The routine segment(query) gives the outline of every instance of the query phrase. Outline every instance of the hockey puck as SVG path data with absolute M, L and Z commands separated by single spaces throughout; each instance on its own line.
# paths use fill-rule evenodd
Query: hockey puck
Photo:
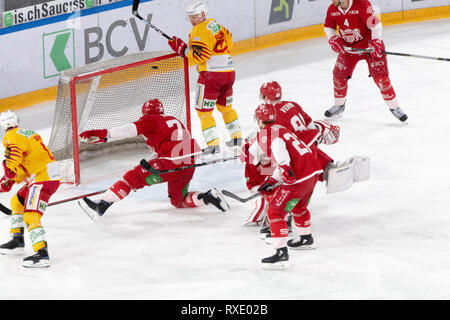
M 158 67 L 156 66 L 151 66 L 152 69 L 158 69 Z

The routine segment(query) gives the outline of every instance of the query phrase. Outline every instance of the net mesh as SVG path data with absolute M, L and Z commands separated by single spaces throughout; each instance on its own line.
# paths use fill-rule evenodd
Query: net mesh
M 157 98 L 164 104 L 165 114 L 174 116 L 187 126 L 187 117 L 185 82 L 184 59 L 180 57 L 167 57 L 168 52 L 153 52 L 151 53 L 140 53 L 93 64 L 69 70 L 62 74 L 59 80 L 57 98 L 49 147 L 57 160 L 73 159 L 72 110 L 70 80 L 76 76 L 93 74 L 84 79 L 77 80 L 75 85 L 78 134 L 85 130 L 109 128 L 126 124 L 137 120 L 142 116 L 141 111 L 142 105 L 150 99 Z M 132 148 L 140 147 L 145 148 L 145 144 L 141 136 L 133 139 L 128 139 L 100 144 L 79 144 L 80 159 L 85 159 L 93 155 L 97 156 L 99 150 L 106 149 L 114 151 L 117 146 L 126 145 Z M 152 60 L 165 57 L 157 62 Z M 100 71 L 100 76 L 92 73 Z M 148 62 L 140 63 L 149 59 L 153 59 Z

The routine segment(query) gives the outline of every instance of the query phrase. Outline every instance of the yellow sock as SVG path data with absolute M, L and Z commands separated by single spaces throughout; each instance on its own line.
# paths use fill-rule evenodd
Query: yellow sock
M 36 252 L 47 245 L 45 237 L 45 232 L 42 226 L 41 221 L 41 215 L 36 212 L 24 212 L 24 221 L 27 226 L 30 238 L 34 251 Z
M 23 210 L 24 206 L 23 205 L 19 200 L 19 199 L 16 193 L 11 199 L 11 209 L 12 213 L 11 216 L 11 223 L 10 232 L 12 236 L 16 235 L 23 234 L 23 232 L 25 225 L 23 217 Z
M 238 116 L 235 110 L 233 109 L 231 104 L 227 106 L 216 105 L 218 110 L 222 113 L 223 119 L 226 127 L 229 133 L 231 138 L 241 138 L 242 136 L 242 132 L 239 121 Z
M 202 131 L 205 141 L 208 146 L 219 145 L 219 138 L 218 131 L 216 127 L 216 123 L 215 120 L 212 115 L 212 111 L 207 112 L 203 112 L 197 111 L 199 117 L 201 122 Z

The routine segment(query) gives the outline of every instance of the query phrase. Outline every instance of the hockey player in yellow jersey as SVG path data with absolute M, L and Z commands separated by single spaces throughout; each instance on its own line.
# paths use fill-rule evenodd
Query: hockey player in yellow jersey
M 199 75 L 195 106 L 196 110 L 201 122 L 203 136 L 207 145 L 205 153 L 216 153 L 220 151 L 219 142 L 219 135 L 214 118 L 212 114 L 215 107 L 220 111 L 231 139 L 225 143 L 229 147 L 242 145 L 242 133 L 237 114 L 232 105 L 233 99 L 233 86 L 235 79 L 235 68 L 230 53 L 233 45 L 232 34 L 214 19 L 206 17 L 207 9 L 204 2 L 197 0 L 187 6 L 186 13 L 193 27 L 190 33 L 188 45 L 179 38 L 173 37 L 169 42 L 169 46 L 180 55 L 187 57 L 190 63 L 196 64 Z
M 56 191 L 60 184 L 59 169 L 51 152 L 43 142 L 39 134 L 32 130 L 18 128 L 19 120 L 14 112 L 9 110 L 0 114 L 0 124 L 6 133 L 3 138 L 3 145 L 5 149 L 5 158 L 2 162 L 4 171 L 4 175 L 0 182 L 0 192 L 9 192 L 15 183 L 24 185 L 11 199 L 11 226 L 10 233 L 14 239 L 0 246 L 0 254 L 23 254 L 25 245 L 24 238 L 24 229 L 26 225 L 35 254 L 23 259 L 23 267 L 49 267 L 48 248 L 44 230 L 41 222 L 41 218 L 48 204 L 49 199 Z

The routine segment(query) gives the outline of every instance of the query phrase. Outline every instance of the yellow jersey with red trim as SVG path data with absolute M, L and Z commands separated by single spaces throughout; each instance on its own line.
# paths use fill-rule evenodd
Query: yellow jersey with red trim
M 56 168 L 55 158 L 51 152 L 43 142 L 41 136 L 33 130 L 18 128 L 12 128 L 7 131 L 3 139 L 3 145 L 5 149 L 5 154 L 6 166 L 18 175 L 13 180 L 20 184 L 24 179 L 34 176 L 34 182 L 54 180 L 59 180 L 59 168 Z
M 187 55 L 189 62 L 191 62 L 198 65 L 198 71 L 226 72 L 230 72 L 235 70 L 234 64 L 230 54 L 233 45 L 232 34 L 224 27 L 216 22 L 215 19 L 208 19 L 193 27 L 189 35 L 189 51 Z

